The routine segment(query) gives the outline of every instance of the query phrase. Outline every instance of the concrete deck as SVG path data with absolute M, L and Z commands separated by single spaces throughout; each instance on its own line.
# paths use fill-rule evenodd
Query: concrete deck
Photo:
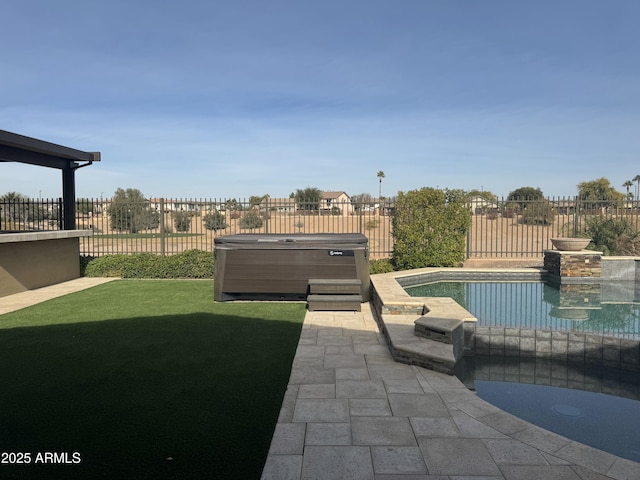
M 17 293 L 4 297 L 0 297 L 0 315 L 18 310 L 54 298 L 72 293 L 115 280 L 117 278 L 94 278 L 82 277 L 57 284 L 36 289 Z
M 417 367 L 394 362 L 368 303 L 361 312 L 307 312 L 293 365 L 289 383 L 262 476 L 263 479 L 327 480 L 362 479 L 387 480 L 490 480 L 565 479 L 569 480 L 624 479 L 640 479 L 640 464 L 595 449 L 534 426 L 491 405 L 466 388 L 456 377 Z

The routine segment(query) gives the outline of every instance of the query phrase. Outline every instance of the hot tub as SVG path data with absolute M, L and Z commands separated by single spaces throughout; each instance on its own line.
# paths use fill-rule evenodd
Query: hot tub
M 368 249 L 368 239 L 362 234 L 238 234 L 215 238 L 215 256 L 214 269 L 215 273 L 214 294 L 215 301 L 240 300 L 267 300 L 271 299 L 302 300 L 306 299 L 309 279 L 358 279 L 361 283 L 361 294 L 363 301 L 368 302 L 370 287 Z

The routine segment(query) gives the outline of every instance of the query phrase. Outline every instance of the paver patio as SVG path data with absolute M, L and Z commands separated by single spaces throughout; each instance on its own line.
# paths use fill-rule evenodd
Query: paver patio
M 368 305 L 363 305 L 363 312 L 307 312 L 289 383 L 262 476 L 263 479 L 327 480 L 336 479 L 414 480 L 441 479 L 460 480 L 473 478 L 498 480 L 555 479 L 561 480 L 640 479 L 640 464 L 589 447 L 534 426 L 489 404 L 470 391 L 455 377 L 422 368 L 394 362 Z

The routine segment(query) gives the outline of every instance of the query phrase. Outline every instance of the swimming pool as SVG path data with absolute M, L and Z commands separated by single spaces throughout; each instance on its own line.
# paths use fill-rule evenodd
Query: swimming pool
M 640 301 L 634 287 L 626 283 L 618 286 L 597 284 L 552 286 L 542 281 L 439 281 L 404 288 L 411 297 L 451 297 L 478 319 L 473 328 L 475 341 L 471 347 L 474 355 L 464 357 L 455 374 L 481 398 L 527 421 L 569 438 L 631 460 L 640 461 L 640 432 L 637 427 L 640 423 L 640 377 L 638 371 L 637 344 L 640 337 Z M 616 375 L 626 376 L 619 388 L 611 388 Z M 600 384 L 593 380 L 593 370 L 598 368 Z M 634 371 L 623 371 L 610 366 L 630 368 Z
M 512 414 L 555 433 L 633 461 L 640 462 L 640 388 L 640 374 L 590 365 L 578 365 L 548 360 L 490 356 L 466 357 L 457 375 L 466 386 L 475 391 L 479 397 Z
M 438 281 L 433 283 L 404 287 L 408 294 L 414 297 L 451 297 L 476 317 L 478 327 L 495 327 L 549 331 L 575 332 L 627 339 L 640 339 L 640 301 L 634 289 L 630 291 L 627 284 L 615 284 L 603 285 L 597 284 L 552 286 L 540 281 L 524 282 Z

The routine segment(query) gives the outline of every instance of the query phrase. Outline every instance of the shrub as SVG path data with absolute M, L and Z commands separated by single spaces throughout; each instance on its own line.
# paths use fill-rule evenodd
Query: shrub
M 176 232 L 189 232 L 191 225 L 191 215 L 187 212 L 182 211 L 178 211 L 173 213 L 174 227 L 175 225 Z
M 471 216 L 464 192 L 456 190 L 442 190 L 429 188 L 398 193 L 395 215 L 393 219 L 393 234 L 395 241 L 393 252 L 393 262 L 398 270 L 433 266 L 458 266 L 464 261 L 466 236 L 471 223 Z
M 597 251 L 601 251 L 606 255 L 638 255 L 640 252 L 640 232 L 626 218 L 608 218 L 597 216 L 587 220 L 584 233 L 593 240 L 589 247 Z
M 88 264 L 97 258 L 98 257 L 86 255 L 81 255 L 80 258 L 80 274 L 81 276 L 85 276 L 86 269 Z
M 365 229 L 369 230 L 374 229 L 378 227 L 378 223 L 375 219 L 373 220 L 369 220 L 365 225 Z
M 546 200 L 540 200 L 542 201 L 531 202 L 528 204 L 522 215 L 522 223 L 533 225 L 551 225 L 555 216 L 555 212 L 552 204 Z
M 226 217 L 222 212 L 217 211 L 206 214 L 203 218 L 205 228 L 211 230 L 224 230 L 227 226 L 226 221 Z
M 370 260 L 369 264 L 370 268 L 370 274 L 375 274 L 388 273 L 394 271 L 393 265 L 390 259 L 378 259 L 374 260 Z
M 108 255 L 96 258 L 86 257 L 81 257 L 81 265 L 85 265 L 84 274 L 89 277 L 110 277 L 133 278 L 163 278 L 213 278 L 213 254 L 200 250 L 188 250 L 179 254 L 168 256 L 164 256 L 146 253 L 127 255 L 122 254 Z
M 263 224 L 263 220 L 258 213 L 254 211 L 250 211 L 245 214 L 240 220 L 239 224 L 241 229 L 250 229 L 261 228 Z

